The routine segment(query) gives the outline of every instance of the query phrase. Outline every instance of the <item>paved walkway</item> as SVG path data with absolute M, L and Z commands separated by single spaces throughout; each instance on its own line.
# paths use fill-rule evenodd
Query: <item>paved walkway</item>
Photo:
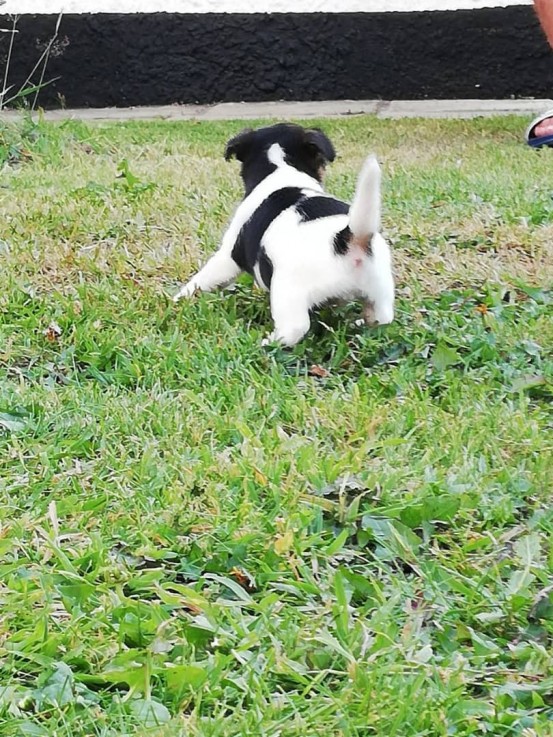
M 44 112 L 44 119 L 56 121 L 71 119 L 90 121 L 171 120 L 207 120 L 317 118 L 372 114 L 382 119 L 415 117 L 432 118 L 471 118 L 483 116 L 514 114 L 535 115 L 553 108 L 553 99 L 542 100 L 529 99 L 525 100 L 447 100 L 391 101 L 368 100 L 364 101 L 269 102 L 251 103 L 223 103 L 212 105 L 178 105 L 143 107 L 74 109 L 48 111 Z M 0 111 L 0 120 L 15 119 L 20 113 L 9 111 Z

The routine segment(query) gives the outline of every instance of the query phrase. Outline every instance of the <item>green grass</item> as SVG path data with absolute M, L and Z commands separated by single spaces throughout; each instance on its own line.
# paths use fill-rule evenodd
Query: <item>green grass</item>
M 166 296 L 212 251 L 240 193 L 238 170 L 220 156 L 227 138 L 242 127 L 237 123 L 140 123 L 88 128 L 78 123 L 2 128 L 0 140 L 0 470 L 0 734 L 58 737 L 149 735 L 156 737 L 435 737 L 479 735 L 542 737 L 553 734 L 552 354 L 553 213 L 550 151 L 534 152 L 520 142 L 525 120 L 512 118 L 471 121 L 385 121 L 360 117 L 322 122 L 341 155 L 328 172 L 328 190 L 349 199 L 365 152 L 377 151 L 385 173 L 384 231 L 393 245 L 398 284 L 397 321 L 375 332 L 355 327 L 359 306 L 321 309 L 306 340 L 291 352 L 259 347 L 271 325 L 266 297 L 243 279 L 235 290 L 174 306 Z M 312 364 L 327 369 L 324 379 L 311 375 Z

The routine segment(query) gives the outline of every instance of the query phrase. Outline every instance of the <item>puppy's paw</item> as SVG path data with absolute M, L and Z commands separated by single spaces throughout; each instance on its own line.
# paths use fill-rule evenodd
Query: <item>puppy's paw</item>
M 364 322 L 369 327 L 376 327 L 389 324 L 394 320 L 394 312 L 393 305 L 383 304 L 379 305 L 375 305 L 372 303 L 367 303 L 364 312 Z
M 261 346 L 264 347 L 277 344 L 278 342 L 275 331 L 274 331 L 265 337 L 261 340 Z
M 305 326 L 299 326 L 295 328 L 293 327 L 286 330 L 274 331 L 261 341 L 262 346 L 267 346 L 269 345 L 278 346 L 282 348 L 292 348 L 300 341 L 306 332 Z
M 173 297 L 173 302 L 177 302 L 182 299 L 190 299 L 199 289 L 193 280 L 191 280 L 180 288 L 180 289 Z

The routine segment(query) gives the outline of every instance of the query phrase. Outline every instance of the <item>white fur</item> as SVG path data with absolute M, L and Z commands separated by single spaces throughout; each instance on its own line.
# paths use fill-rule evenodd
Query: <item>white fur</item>
M 336 215 L 302 223 L 299 213 L 293 208 L 286 210 L 274 220 L 264 234 L 262 243 L 273 265 L 273 275 L 270 289 L 271 311 L 276 328 L 269 338 L 287 346 L 296 344 L 310 328 L 309 309 L 333 298 L 361 298 L 366 302 L 365 317 L 369 324 L 389 324 L 394 317 L 394 287 L 389 246 L 378 231 L 380 218 L 380 169 L 375 157 L 368 157 L 361 171 L 349 215 Z M 201 270 L 175 295 L 174 300 L 191 296 L 197 290 L 208 291 L 235 279 L 241 271 L 230 256 L 241 228 L 260 204 L 273 192 L 283 187 L 301 187 L 306 194 L 320 195 L 323 191 L 319 181 L 285 163 L 283 148 L 274 143 L 268 151 L 269 160 L 278 168 L 263 180 L 239 205 L 224 237 L 220 248 Z M 346 255 L 336 255 L 334 248 L 334 235 L 348 225 L 355 236 Z M 370 238 L 370 250 L 355 242 Z M 257 267 L 255 272 L 256 282 L 261 283 Z
M 355 195 L 349 213 L 349 224 L 352 231 L 357 237 L 367 237 L 380 231 L 380 209 L 381 201 L 380 192 L 381 172 L 376 157 L 370 155 L 365 161 L 358 179 Z

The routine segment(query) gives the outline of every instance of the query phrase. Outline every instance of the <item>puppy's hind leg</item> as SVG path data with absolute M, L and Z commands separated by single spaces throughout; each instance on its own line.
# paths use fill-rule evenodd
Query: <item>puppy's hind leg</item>
M 185 284 L 180 289 L 173 297 L 173 301 L 177 301 L 183 298 L 190 298 L 197 291 L 210 291 L 220 286 L 224 286 L 235 280 L 241 272 L 240 268 L 232 258 L 229 252 L 221 249 L 215 253 L 197 274 Z
M 370 293 L 366 299 L 364 313 L 364 321 L 369 326 L 374 326 L 390 324 L 394 318 L 394 285 L 391 273 L 386 274 L 379 274 L 379 280 L 371 285 Z
M 371 245 L 374 259 L 370 277 L 370 285 L 366 294 L 366 302 L 364 317 L 366 324 L 370 326 L 390 324 L 394 318 L 394 303 L 395 293 L 389 248 L 380 234 L 374 234 Z

